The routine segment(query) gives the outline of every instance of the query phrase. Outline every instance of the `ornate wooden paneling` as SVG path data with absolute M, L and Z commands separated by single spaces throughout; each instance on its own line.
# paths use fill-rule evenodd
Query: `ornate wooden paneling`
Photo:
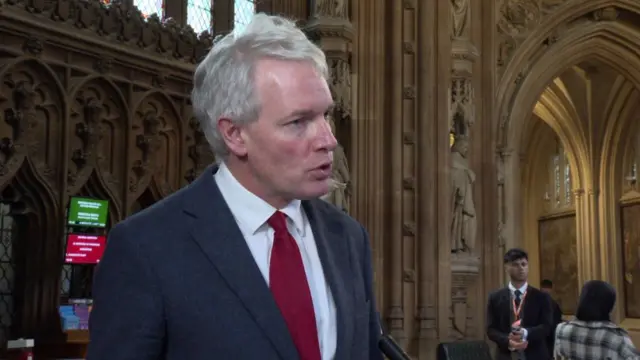
M 13 237 L 13 281 L 13 318 L 10 337 L 41 337 L 61 332 L 57 312 L 62 262 L 64 220 L 68 197 L 77 194 L 110 200 L 110 223 L 114 224 L 132 212 L 169 194 L 195 178 L 213 159 L 191 110 L 189 101 L 194 65 L 210 46 L 212 39 L 206 34 L 197 37 L 191 28 L 182 28 L 170 20 L 162 23 L 155 15 L 145 20 L 139 11 L 121 2 L 106 6 L 97 0 L 75 1 L 60 0 L 40 1 L 0 1 L 0 203 L 5 204 L 9 217 L 21 224 Z

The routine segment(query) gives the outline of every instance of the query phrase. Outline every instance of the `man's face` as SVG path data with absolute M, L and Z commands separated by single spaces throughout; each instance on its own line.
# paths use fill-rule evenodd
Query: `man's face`
M 527 281 L 528 273 L 528 263 L 527 259 L 517 259 L 512 262 L 507 264 L 507 270 L 512 280 L 516 281 L 521 282 Z
M 552 293 L 552 289 L 548 287 L 541 287 L 541 289 L 540 290 L 548 294 L 551 294 Z
M 315 70 L 311 63 L 274 60 L 260 60 L 256 67 L 256 89 L 261 108 L 258 120 L 240 129 L 241 146 L 230 150 L 245 161 L 255 180 L 258 194 L 275 206 L 282 206 L 294 199 L 306 199 L 320 197 L 328 192 L 332 173 L 333 150 L 337 147 L 337 142 L 325 117 L 333 103 L 327 83 Z

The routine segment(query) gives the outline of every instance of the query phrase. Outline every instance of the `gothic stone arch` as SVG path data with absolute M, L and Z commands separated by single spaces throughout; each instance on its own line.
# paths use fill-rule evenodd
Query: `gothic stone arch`
M 640 62 L 636 55 L 640 50 L 640 29 L 633 27 L 627 19 L 637 19 L 640 12 L 640 3 L 632 0 L 570 0 L 560 7 L 534 29 L 515 52 L 505 70 L 497 91 L 497 110 L 500 115 L 496 128 L 498 149 L 505 167 L 504 204 L 506 217 L 505 234 L 507 246 L 523 245 L 517 243 L 522 230 L 522 208 L 518 200 L 522 195 L 520 180 L 521 171 L 519 153 L 524 134 L 524 124 L 531 116 L 534 106 L 546 86 L 557 76 L 570 67 L 586 60 L 596 60 L 607 65 L 629 80 L 636 88 L 640 88 Z M 630 139 L 624 134 L 630 130 L 631 124 L 608 118 L 601 150 L 603 154 L 595 167 L 585 146 L 579 143 L 566 124 L 558 124 L 554 129 L 571 150 L 570 161 L 574 172 L 578 239 L 578 276 L 580 284 L 588 279 L 604 279 L 614 284 L 619 291 L 623 290 L 621 268 L 618 261 L 620 252 L 619 216 L 616 212 L 620 190 L 616 184 L 620 184 L 622 155 Z M 624 319 L 622 308 L 618 307 L 616 314 L 620 320 Z M 625 320 L 625 324 L 635 326 L 635 321 Z

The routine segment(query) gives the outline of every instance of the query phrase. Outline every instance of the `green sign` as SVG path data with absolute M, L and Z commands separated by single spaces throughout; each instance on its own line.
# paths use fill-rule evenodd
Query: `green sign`
M 73 197 L 70 200 L 68 216 L 68 225 L 71 226 L 94 227 L 106 227 L 108 212 L 108 200 L 103 200 L 87 198 Z

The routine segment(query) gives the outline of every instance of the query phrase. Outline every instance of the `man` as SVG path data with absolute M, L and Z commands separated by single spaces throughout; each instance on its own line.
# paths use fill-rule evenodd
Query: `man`
M 528 256 L 526 252 L 520 249 L 511 249 L 504 255 L 504 264 L 510 279 L 508 286 L 493 292 L 489 295 L 487 317 L 487 335 L 497 346 L 497 360 L 516 359 L 539 360 L 550 359 L 546 340 L 552 324 L 552 310 L 549 295 L 527 284 L 528 270 Z
M 108 246 L 98 269 L 93 287 L 94 307 L 90 322 L 89 360 L 199 360 L 222 359 L 247 360 L 359 360 L 382 359 L 377 344 L 380 332 L 373 292 L 371 254 L 367 233 L 360 224 L 327 202 L 318 199 L 329 191 L 333 152 L 337 143 L 324 116 L 332 106 L 325 55 L 294 24 L 280 17 L 257 14 L 243 32 L 229 34 L 216 43 L 194 74 L 193 109 L 220 164 L 208 169 L 189 186 L 115 226 L 110 233 Z
M 562 321 L 562 312 L 560 307 L 558 303 L 554 300 L 552 296 L 553 287 L 553 283 L 550 279 L 545 279 L 541 281 L 541 290 L 549 295 L 551 302 L 553 312 L 552 317 L 552 326 L 547 339 L 547 345 L 551 358 L 553 357 L 553 353 L 555 341 L 555 331 L 557 327 Z

